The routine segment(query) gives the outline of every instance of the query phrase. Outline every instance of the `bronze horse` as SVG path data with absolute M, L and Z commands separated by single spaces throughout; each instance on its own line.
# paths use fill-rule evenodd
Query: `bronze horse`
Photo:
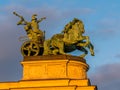
M 62 54 L 68 54 L 66 53 L 71 52 L 77 49 L 83 52 L 85 53 L 79 56 L 81 57 L 85 57 L 88 53 L 89 52 L 85 49 L 87 48 L 89 49 L 92 56 L 94 56 L 94 47 L 91 43 L 89 39 L 89 36 L 83 36 L 84 31 L 85 33 L 83 22 L 80 20 L 76 18 L 74 18 L 74 20 L 66 25 L 64 28 L 64 29 L 61 33 L 53 35 L 52 38 L 44 41 L 44 53 L 42 54 L 46 55 L 53 54 L 53 55 Z

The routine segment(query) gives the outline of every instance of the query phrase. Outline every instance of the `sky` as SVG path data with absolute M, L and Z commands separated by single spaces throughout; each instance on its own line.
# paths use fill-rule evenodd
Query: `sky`
M 98 89 L 101 90 L 120 90 L 120 39 L 120 11 L 119 13 L 120 5 L 120 0 L 1 0 L 0 3 L 0 82 L 13 81 L 17 81 L 21 79 L 22 75 L 22 67 L 20 63 L 23 59 L 22 54 L 21 56 L 20 48 L 23 42 L 19 42 L 19 37 L 24 36 L 26 36 L 23 26 L 17 26 L 16 24 L 19 20 L 19 18 L 12 14 L 15 11 L 21 15 L 28 21 L 30 21 L 33 14 L 37 14 L 38 18 L 45 17 L 46 17 L 46 20 L 42 21 L 39 25 L 41 30 L 46 31 L 46 39 L 51 38 L 53 34 L 59 33 L 63 30 L 64 26 L 69 22 L 73 20 L 73 18 L 77 18 L 83 21 L 85 28 L 85 36 L 89 36 L 91 41 L 94 46 L 95 50 L 95 55 L 94 57 L 90 55 L 90 53 L 85 57 L 87 64 L 89 64 L 90 68 L 88 72 L 88 77 L 90 80 L 92 85 L 97 85 Z M 79 55 L 83 52 L 79 51 L 76 51 L 72 54 L 77 55 Z

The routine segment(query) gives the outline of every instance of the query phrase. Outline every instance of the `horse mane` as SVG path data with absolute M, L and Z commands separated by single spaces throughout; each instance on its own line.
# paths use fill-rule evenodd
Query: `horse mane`
M 72 27 L 74 24 L 78 22 L 83 23 L 82 21 L 76 18 L 75 17 L 72 21 L 65 25 L 64 30 L 61 32 L 65 33 L 69 31 Z

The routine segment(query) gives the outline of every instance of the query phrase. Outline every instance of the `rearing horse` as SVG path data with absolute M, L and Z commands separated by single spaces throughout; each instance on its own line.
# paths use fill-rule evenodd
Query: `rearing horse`
M 59 34 L 57 34 L 53 35 L 51 39 L 47 40 L 45 40 L 44 45 L 44 55 L 55 54 L 53 55 L 62 54 L 67 54 L 67 52 L 71 52 L 77 49 L 83 52 L 85 53 L 79 56 L 81 57 L 85 57 L 88 53 L 88 50 L 87 52 L 86 47 L 90 50 L 91 55 L 94 56 L 94 48 L 92 44 L 90 43 L 89 36 L 83 36 L 84 31 L 85 32 L 83 23 L 82 21 L 75 18 L 74 19 L 74 20 L 66 25 L 64 28 L 64 30 Z

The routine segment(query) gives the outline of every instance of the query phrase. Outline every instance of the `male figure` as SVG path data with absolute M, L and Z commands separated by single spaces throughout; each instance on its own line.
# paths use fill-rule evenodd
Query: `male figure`
M 37 16 L 35 13 L 33 16 L 32 14 L 31 25 L 32 29 L 36 36 L 40 38 L 42 39 L 40 40 L 43 40 L 44 36 L 44 34 L 39 28 L 39 22 L 40 22 L 44 19 L 46 19 L 46 17 L 40 18 L 42 19 L 37 20 L 36 16 Z M 42 42 L 43 41 L 41 41 L 41 42 Z
M 37 15 L 36 14 L 32 15 L 31 22 L 27 22 L 23 17 L 24 16 L 21 16 L 15 12 L 12 13 L 14 14 L 19 17 L 20 17 L 21 20 L 16 24 L 19 25 L 25 25 L 25 27 L 24 28 L 27 33 L 28 36 L 30 40 L 35 41 L 41 42 L 42 43 L 44 39 L 44 34 L 39 28 L 39 21 L 40 23 L 43 19 L 47 19 L 44 17 L 40 19 L 38 21 L 36 17 Z

